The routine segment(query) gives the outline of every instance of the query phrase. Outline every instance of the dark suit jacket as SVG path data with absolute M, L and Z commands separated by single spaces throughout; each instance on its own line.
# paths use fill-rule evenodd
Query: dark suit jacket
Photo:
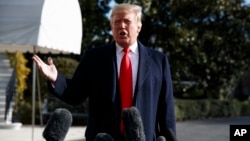
M 119 130 L 119 121 L 121 113 L 120 106 L 119 90 L 116 60 L 115 43 L 90 49 L 86 51 L 72 79 L 67 79 L 59 72 L 54 89 L 50 88 L 51 91 L 59 98 L 69 104 L 74 105 L 80 104 L 82 102 L 87 98 L 89 98 L 89 115 L 87 127 L 85 135 L 87 141 L 93 141 L 97 133 L 105 132 L 113 136 L 117 141 L 121 141 Z M 158 135 L 165 135 L 168 128 L 172 128 L 173 131 L 176 131 L 174 106 L 174 101 L 170 68 L 168 61 L 167 56 L 159 52 L 144 46 L 138 40 L 139 54 L 139 63 L 137 81 L 134 96 L 133 105 L 138 108 L 141 115 L 147 141 L 155 141 Z

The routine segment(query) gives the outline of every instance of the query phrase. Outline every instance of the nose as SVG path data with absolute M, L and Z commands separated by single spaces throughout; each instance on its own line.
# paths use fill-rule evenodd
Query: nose
M 125 28 L 126 25 L 125 22 L 121 22 L 119 26 L 121 27 L 119 28 Z

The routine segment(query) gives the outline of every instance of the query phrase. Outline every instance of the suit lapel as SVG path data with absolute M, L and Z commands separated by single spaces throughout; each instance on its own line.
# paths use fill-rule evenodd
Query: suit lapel
M 137 79 L 134 96 L 134 100 L 133 102 L 134 104 L 137 96 L 137 95 L 141 88 L 150 71 L 150 67 L 152 62 L 151 59 L 150 53 L 147 48 L 138 41 L 139 57 L 139 62 Z M 111 95 L 112 101 L 114 102 L 117 97 L 116 93 L 117 94 L 119 94 L 119 86 L 117 85 L 119 81 L 118 80 L 117 68 L 116 55 L 116 50 L 115 43 L 114 43 L 109 46 L 108 47 L 108 51 L 109 61 L 113 62 L 112 63 L 113 70 L 112 75 L 113 75 L 112 80 L 113 85 Z
M 147 48 L 144 46 L 138 41 L 139 55 L 139 65 L 138 69 L 137 82 L 135 90 L 134 98 L 134 102 L 133 100 L 134 104 L 137 96 L 137 95 L 141 88 L 143 84 L 149 73 L 150 68 L 151 64 L 150 53 L 149 53 Z
M 108 61 L 112 62 L 112 70 L 114 70 L 110 73 L 113 73 L 110 75 L 114 76 L 109 78 L 112 78 L 112 88 L 111 95 L 110 95 L 113 102 L 114 102 L 116 97 L 117 91 L 117 86 L 118 88 L 117 84 L 118 80 L 117 70 L 116 55 L 116 51 L 115 44 L 113 43 L 109 46 L 107 47 L 109 48 L 108 55 L 110 60 Z

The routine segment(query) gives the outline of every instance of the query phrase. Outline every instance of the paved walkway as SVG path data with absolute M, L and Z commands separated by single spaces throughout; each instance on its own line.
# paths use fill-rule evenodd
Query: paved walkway
M 37 126 L 33 128 L 32 127 L 32 126 L 23 125 L 20 129 L 0 129 L 0 140 L 3 141 L 45 141 L 45 140 L 42 135 L 44 128 L 45 127 Z M 85 127 L 81 126 L 72 126 L 69 130 L 65 138 L 65 141 L 84 141 L 84 137 Z
M 229 141 L 229 130 L 230 124 L 239 124 L 250 125 L 250 117 L 238 117 L 236 118 L 223 118 L 219 119 L 203 120 L 188 121 L 182 122 L 177 122 L 177 137 L 178 141 Z M 3 141 L 44 141 L 42 134 L 44 127 L 37 126 L 33 128 L 33 131 L 31 126 L 24 125 L 19 129 L 0 129 L 0 140 Z M 85 127 L 81 126 L 72 126 L 69 130 L 65 139 L 65 141 L 84 141 L 84 137 Z M 33 132 L 33 137 L 32 134 L 32 130 Z
M 222 118 L 206 120 L 191 121 L 179 122 L 177 124 L 177 137 L 178 141 L 229 141 L 230 124 L 236 125 L 240 124 L 241 125 L 250 125 L 250 117 L 238 117 L 236 118 Z

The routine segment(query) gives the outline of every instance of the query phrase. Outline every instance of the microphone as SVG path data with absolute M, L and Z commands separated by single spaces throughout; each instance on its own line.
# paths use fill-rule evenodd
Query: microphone
M 122 112 L 122 118 L 124 126 L 125 136 L 127 141 L 144 141 L 146 140 L 145 137 L 144 129 L 142 121 L 141 116 L 137 108 L 136 107 L 132 107 L 130 108 L 125 108 Z
M 67 109 L 63 108 L 57 108 L 52 114 L 46 125 L 46 126 L 43 132 L 43 136 L 46 140 L 47 141 L 64 141 L 64 137 L 65 138 L 70 126 L 71 126 L 72 122 L 72 116 L 70 112 Z
M 157 141 L 166 141 L 165 137 L 163 136 L 159 136 L 157 139 Z
M 95 138 L 95 141 L 114 141 L 113 137 L 110 135 L 106 133 L 98 133 Z
M 175 135 L 174 131 L 170 128 L 168 128 L 166 136 L 168 137 L 167 140 L 168 141 L 177 141 L 176 135 Z

